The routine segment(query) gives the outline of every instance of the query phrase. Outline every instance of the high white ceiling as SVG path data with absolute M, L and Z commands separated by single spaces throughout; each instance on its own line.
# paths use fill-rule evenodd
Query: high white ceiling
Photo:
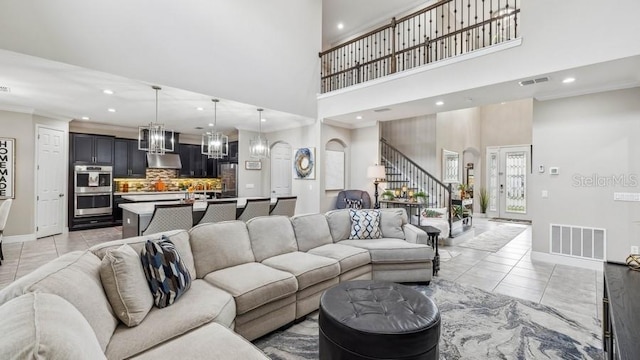
M 178 132 L 197 135 L 213 121 L 213 94 L 202 94 L 160 84 L 155 84 L 0 49 L 0 88 L 6 86 L 11 88 L 10 92 L 0 92 L 0 109 L 29 112 L 61 119 L 80 119 L 85 116 L 95 123 L 135 127 L 155 121 L 155 94 L 150 85 L 162 86 L 159 96 L 159 121 Z M 425 99 L 391 106 L 391 111 L 377 113 L 371 108 L 358 113 L 344 114 L 330 118 L 338 125 L 348 127 L 366 126 L 379 121 L 385 121 L 438 112 L 530 97 L 542 99 L 635 86 L 640 83 L 640 58 L 635 57 L 547 75 L 552 81 L 527 87 L 518 87 L 517 82 L 503 83 L 460 93 L 445 94 L 437 99 Z M 405 14 L 433 1 L 399 0 L 322 0 L 322 41 L 325 46 L 354 36 L 388 22 L 391 17 Z M 221 97 L 218 107 L 217 128 L 228 133 L 236 129 L 257 130 L 259 98 L 253 103 L 242 103 Z M 266 108 L 263 114 L 267 121 L 262 123 L 263 131 L 269 132 L 307 125 L 316 119 Z M 575 83 L 567 85 L 560 82 L 566 75 L 578 78 Z M 303 82 L 320 74 L 304 74 L 307 78 L 299 78 L 297 82 Z M 103 94 L 104 89 L 114 90 L 114 95 Z M 437 100 L 445 101 L 445 106 L 435 106 Z M 337 28 L 337 23 L 343 23 L 343 30 Z M 108 108 L 116 109 L 115 113 L 107 112 Z M 232 71 L 243 71 L 241 67 Z M 362 115 L 361 121 L 355 118 Z

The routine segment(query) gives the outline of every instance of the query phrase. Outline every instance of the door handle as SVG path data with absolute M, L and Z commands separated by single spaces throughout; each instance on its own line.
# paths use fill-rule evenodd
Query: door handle
M 65 194 L 61 193 L 57 196 L 62 197 L 64 197 L 64 195 Z

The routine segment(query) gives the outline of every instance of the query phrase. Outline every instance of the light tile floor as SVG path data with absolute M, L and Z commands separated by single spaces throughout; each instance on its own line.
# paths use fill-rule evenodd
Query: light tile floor
M 441 264 L 438 278 L 445 279 L 472 286 L 491 292 L 503 294 L 543 304 L 559 310 L 602 319 L 603 272 L 531 260 L 531 226 L 511 224 L 526 227 L 524 231 L 496 252 L 483 251 L 459 246 L 440 246 Z M 456 238 L 456 244 L 499 226 L 505 225 L 505 223 L 490 221 L 486 219 L 474 218 L 474 225 L 472 230 Z
M 530 256 L 531 250 L 531 226 L 521 225 L 527 229 L 495 253 L 456 246 L 440 246 L 441 266 L 438 278 L 450 280 L 463 284 L 477 287 L 490 292 L 498 293 L 536 302 L 561 310 L 601 319 L 601 308 L 603 273 L 598 271 L 532 261 Z M 95 244 L 121 238 L 121 227 L 114 227 L 92 230 L 77 231 L 22 243 L 3 244 L 5 259 L 0 267 L 0 289 L 43 264 L 67 252 L 86 249 Z M 474 217 L 473 229 L 457 239 L 457 244 L 466 239 L 505 224 Z

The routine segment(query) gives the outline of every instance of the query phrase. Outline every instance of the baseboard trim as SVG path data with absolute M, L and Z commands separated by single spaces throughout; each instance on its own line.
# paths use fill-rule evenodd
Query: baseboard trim
M 37 234 L 34 233 L 30 234 L 21 235 L 3 236 L 2 238 L 2 242 L 6 244 L 11 243 L 17 243 L 29 241 L 35 241 L 36 239 L 36 235 Z
M 603 271 L 603 265 L 604 261 L 583 259 L 567 256 L 546 253 L 533 251 L 531 253 L 531 259 L 535 261 L 539 261 L 544 262 L 562 265 L 566 265 L 576 267 L 593 270 L 599 271 Z

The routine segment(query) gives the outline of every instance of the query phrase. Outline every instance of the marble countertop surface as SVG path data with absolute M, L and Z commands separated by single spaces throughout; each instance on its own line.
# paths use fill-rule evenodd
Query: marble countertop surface
M 180 203 L 179 199 L 174 201 L 143 202 L 131 203 L 122 203 L 118 206 L 124 210 L 129 211 L 138 215 L 152 215 L 154 211 L 156 205 L 163 205 L 178 204 Z M 239 197 L 241 198 L 227 199 L 222 199 L 222 201 L 227 200 L 237 200 L 237 208 L 243 208 L 246 204 L 247 199 L 257 198 L 259 197 Z M 193 211 L 204 211 L 207 206 L 207 201 L 195 201 L 193 205 Z M 275 198 L 271 198 L 271 204 L 274 205 L 278 199 Z

